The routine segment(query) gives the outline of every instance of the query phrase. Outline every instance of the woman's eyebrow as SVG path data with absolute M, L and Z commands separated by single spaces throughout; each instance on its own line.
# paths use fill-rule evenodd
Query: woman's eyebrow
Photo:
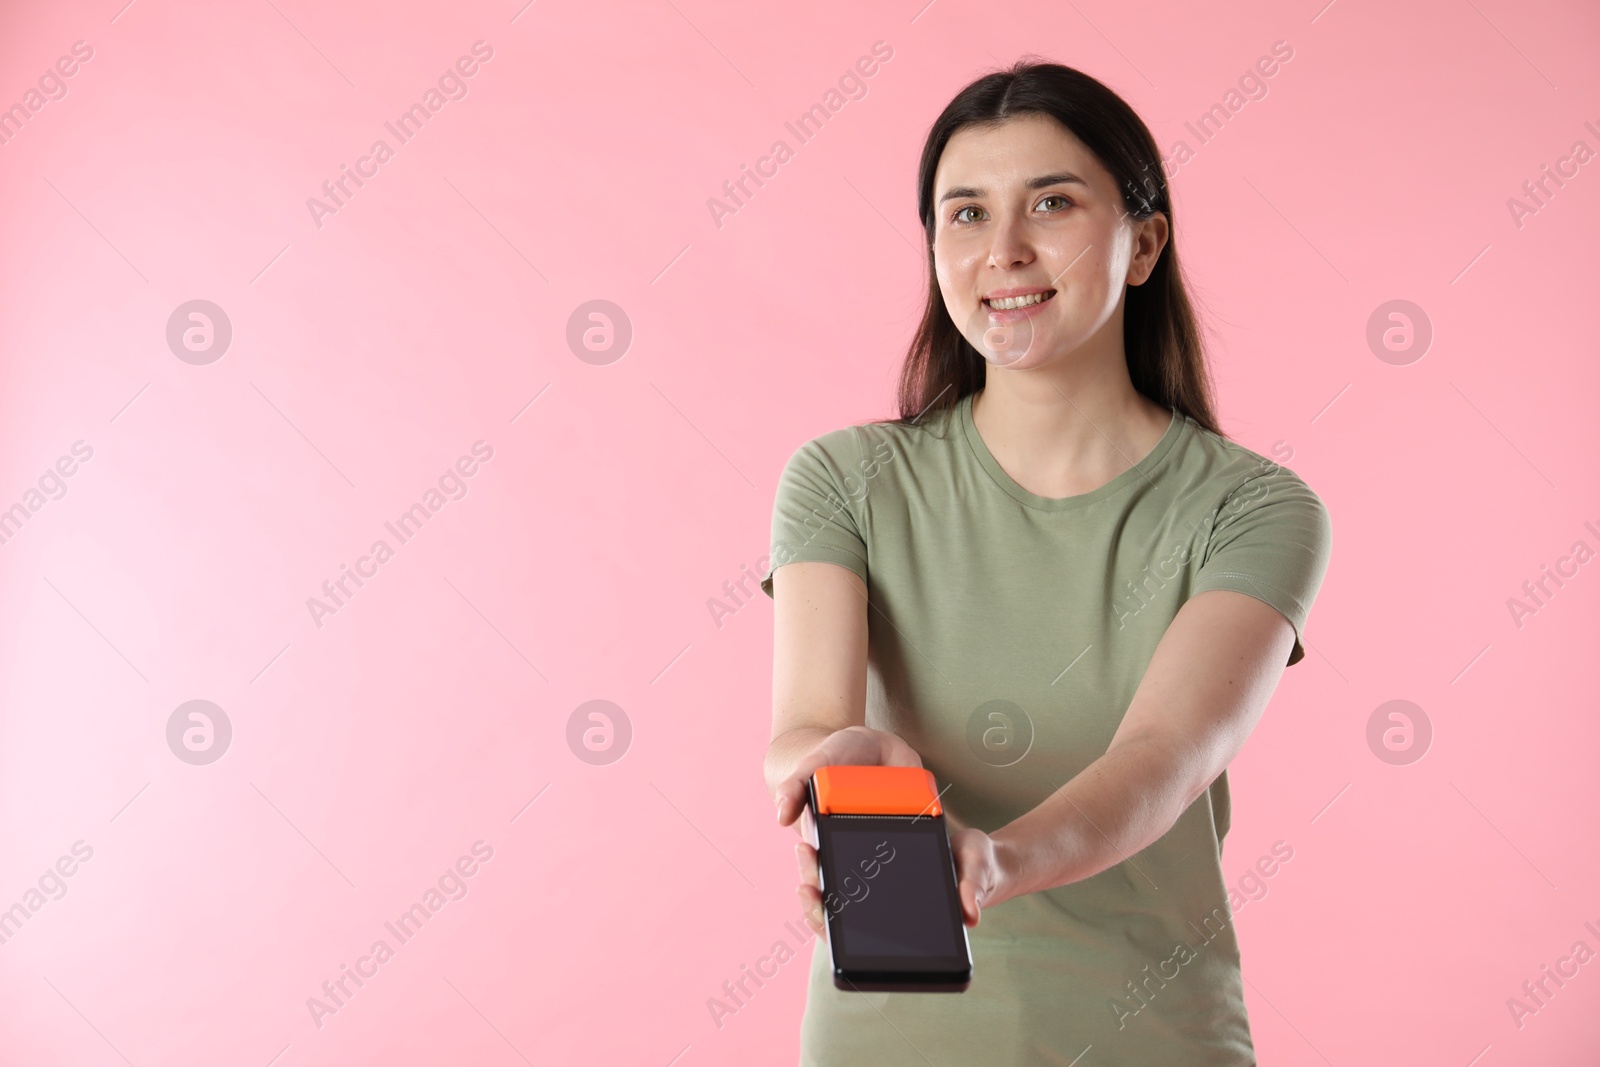
M 1029 189 L 1038 189 L 1061 184 L 1077 184 L 1087 186 L 1087 182 L 1071 172 L 1059 172 L 1029 179 L 1024 186 Z M 985 195 L 983 190 L 968 186 L 959 186 L 946 191 L 939 199 L 939 203 L 956 198 L 981 198 Z

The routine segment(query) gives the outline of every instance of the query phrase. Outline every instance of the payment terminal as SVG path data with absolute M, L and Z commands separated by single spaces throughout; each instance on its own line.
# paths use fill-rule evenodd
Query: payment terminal
M 809 781 L 809 803 L 817 830 L 820 880 L 834 985 L 845 991 L 960 992 L 969 987 L 972 965 L 945 819 L 931 771 L 918 767 L 830 766 L 817 769 Z

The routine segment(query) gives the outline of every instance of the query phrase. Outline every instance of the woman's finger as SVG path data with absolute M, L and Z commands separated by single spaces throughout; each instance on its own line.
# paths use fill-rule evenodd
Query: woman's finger
M 803 764 L 800 770 L 777 787 L 775 791 L 777 811 L 777 820 L 780 825 L 789 825 L 795 822 L 809 806 L 809 780 L 816 767 L 827 766 L 831 761 L 825 756 L 817 756 Z
M 778 825 L 788 825 L 793 822 L 798 811 L 798 807 L 792 780 L 780 784 L 775 791 L 775 801 Z
M 981 910 L 977 900 L 975 884 L 969 879 L 963 879 L 959 884 L 959 894 L 964 922 L 969 927 L 976 927 L 979 922 Z
M 807 925 L 819 936 L 826 932 L 823 920 L 822 901 L 820 890 L 814 886 L 802 885 L 797 887 L 797 895 L 801 898 Z
M 820 890 L 820 876 L 816 850 L 806 842 L 797 842 L 795 848 L 801 883 Z
M 785 787 L 780 787 L 778 795 L 777 818 L 780 825 L 793 825 L 796 831 L 806 840 L 815 841 L 815 836 L 808 794 L 804 788 L 793 794 Z
M 980 846 L 989 840 L 978 830 L 962 829 L 953 834 L 951 839 L 952 851 L 958 877 L 958 894 L 965 924 L 969 927 L 977 926 L 981 916 L 982 905 L 980 894 L 989 883 L 988 853 Z

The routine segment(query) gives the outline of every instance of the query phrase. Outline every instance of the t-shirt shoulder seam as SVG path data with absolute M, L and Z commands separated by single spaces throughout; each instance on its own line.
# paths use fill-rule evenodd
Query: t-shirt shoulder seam
M 1234 571 L 1207 571 L 1197 577 L 1197 584 L 1216 578 L 1238 578 L 1271 589 L 1285 597 L 1291 603 L 1303 610 L 1305 606 L 1295 594 L 1255 575 Z
M 825 431 L 814 436 L 803 443 L 800 447 L 814 449 L 826 455 L 830 446 L 847 439 L 853 442 L 859 442 L 857 434 L 859 427 L 852 424 Z
M 841 473 L 849 469 L 850 460 L 847 454 L 853 450 L 858 459 L 862 451 L 861 439 L 856 425 L 848 425 L 821 433 L 805 441 L 796 451 L 812 453 L 817 461 L 826 471 L 836 490 L 848 506 L 853 503 L 843 490 Z M 851 508 L 852 518 L 855 512 Z

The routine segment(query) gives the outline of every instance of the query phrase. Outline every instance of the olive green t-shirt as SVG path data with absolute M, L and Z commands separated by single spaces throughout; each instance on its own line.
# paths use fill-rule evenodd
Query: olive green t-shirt
M 1284 614 L 1296 632 L 1289 665 L 1305 657 L 1301 636 L 1329 560 L 1332 526 L 1320 498 L 1292 471 L 1202 428 L 1179 412 L 1148 456 L 1104 485 L 1074 497 L 1046 499 L 1023 488 L 1002 470 L 973 425 L 970 397 L 913 425 L 863 424 L 826 433 L 800 446 L 787 461 L 776 492 L 769 563 L 760 587 L 772 597 L 772 570 L 791 561 L 827 561 L 850 568 L 867 583 L 869 640 L 866 724 L 904 737 L 935 776 L 948 811 L 990 833 L 1032 809 L 1106 751 L 1165 629 L 1189 596 L 1212 589 L 1234 590 L 1262 600 Z M 1255 1062 L 1220 851 L 1231 811 L 1225 772 L 1154 844 L 1091 878 L 996 904 L 969 935 L 975 969 L 969 990 L 959 994 L 859 993 L 834 989 L 825 939 L 815 940 L 801 1039 L 802 1065 L 1068 1065 L 1090 1047 L 1078 1067 L 1234 1067 Z

